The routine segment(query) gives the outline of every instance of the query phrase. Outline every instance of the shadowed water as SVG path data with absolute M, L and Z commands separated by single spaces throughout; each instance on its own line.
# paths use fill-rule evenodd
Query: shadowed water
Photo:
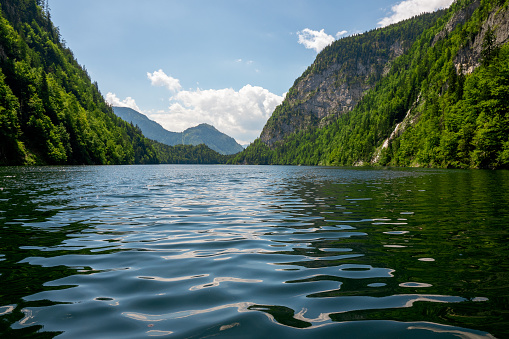
M 509 262 L 508 258 L 509 172 L 479 171 L 356 169 L 308 167 L 174 166 L 142 166 L 0 168 L 0 337 L 135 338 L 154 336 L 182 338 L 225 337 L 239 338 L 324 337 L 359 338 L 501 338 L 509 336 Z

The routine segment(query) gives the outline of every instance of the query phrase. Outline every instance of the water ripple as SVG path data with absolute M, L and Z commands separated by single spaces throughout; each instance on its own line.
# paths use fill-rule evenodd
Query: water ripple
M 507 264 L 507 234 L 509 175 L 488 172 L 451 172 L 436 170 L 341 169 L 335 168 L 223 166 L 80 166 L 62 167 L 0 168 L 0 284 L 4 293 L 0 298 L 0 336 L 49 334 L 69 338 L 168 336 L 189 338 L 219 336 L 242 337 L 373 337 L 448 337 L 491 338 L 490 330 L 503 337 L 505 331 L 497 320 L 505 317 Z

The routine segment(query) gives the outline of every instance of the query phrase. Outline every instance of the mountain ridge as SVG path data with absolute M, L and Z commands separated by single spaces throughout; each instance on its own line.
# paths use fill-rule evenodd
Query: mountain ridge
M 205 144 L 213 150 L 224 155 L 230 155 L 238 153 L 245 149 L 240 145 L 231 137 L 217 130 L 214 126 L 203 123 L 187 129 L 182 132 L 172 132 L 167 130 L 159 124 L 138 111 L 128 107 L 123 107 L 113 106 L 114 113 L 122 119 L 139 127 L 145 136 L 149 138 L 170 146 L 181 145 L 192 145 L 196 146 L 200 144 Z

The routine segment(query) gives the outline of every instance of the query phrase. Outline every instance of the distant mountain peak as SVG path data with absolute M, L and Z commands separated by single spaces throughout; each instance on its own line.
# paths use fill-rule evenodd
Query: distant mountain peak
M 114 113 L 125 121 L 130 122 L 139 127 L 145 136 L 149 138 L 171 146 L 180 144 L 195 145 L 204 144 L 221 154 L 235 154 L 241 152 L 244 148 L 240 145 L 231 137 L 221 132 L 211 125 L 206 123 L 202 123 L 196 126 L 189 128 L 182 132 L 172 132 L 165 129 L 158 123 L 150 119 L 143 114 L 127 107 L 113 107 Z
M 217 128 L 216 128 L 212 125 L 206 123 L 202 123 L 198 125 L 193 127 L 188 128 L 188 129 L 195 128 L 204 128 L 213 129 L 217 131 Z

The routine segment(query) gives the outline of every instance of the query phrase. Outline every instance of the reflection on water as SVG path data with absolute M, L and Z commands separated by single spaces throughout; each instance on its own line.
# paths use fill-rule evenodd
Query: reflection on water
M 89 167 L 0 168 L 0 336 L 91 338 L 106 337 L 138 338 L 152 336 L 198 338 L 210 336 L 251 337 L 440 338 L 501 338 L 509 336 L 508 258 L 509 172 L 470 171 L 361 169 L 302 167 L 200 166 L 107 166 Z

